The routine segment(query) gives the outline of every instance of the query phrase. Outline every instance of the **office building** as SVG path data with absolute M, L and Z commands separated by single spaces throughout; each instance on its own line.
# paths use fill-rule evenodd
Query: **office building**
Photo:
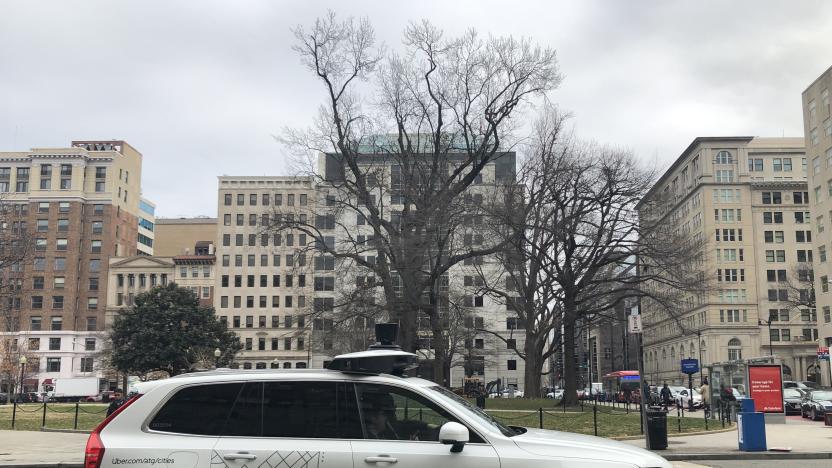
M 136 255 L 142 154 L 124 141 L 73 141 L 69 148 L 34 148 L 29 151 L 0 153 L 0 189 L 4 204 L 10 211 L 12 225 L 34 241 L 32 261 L 17 272 L 5 272 L 11 281 L 19 282 L 19 295 L 10 301 L 10 307 L 5 313 L 8 322 L 3 334 L 17 352 L 28 356 L 27 371 L 35 375 L 24 382 L 27 390 L 36 391 L 54 378 L 100 375 L 99 356 L 102 346 L 109 256 Z
M 153 249 L 154 239 L 155 211 L 156 207 L 154 203 L 143 197 L 139 199 L 139 213 L 137 243 L 137 250 L 139 255 L 146 255 L 150 256 L 154 255 L 154 247 Z
M 218 279 L 214 303 L 218 317 L 240 336 L 243 348 L 231 365 L 245 368 L 307 368 L 311 363 L 311 349 L 308 344 L 309 325 L 306 321 L 312 302 L 311 254 L 307 259 L 307 253 L 311 239 L 299 232 L 273 232 L 269 230 L 274 216 L 309 216 L 305 213 L 315 202 L 315 187 L 311 178 L 295 177 L 237 177 L 221 176 L 219 181 L 216 255 L 218 259 L 217 274 Z
M 832 113 L 830 107 L 830 92 L 832 92 L 832 67 L 814 81 L 802 94 L 803 113 L 807 159 L 811 162 L 808 177 L 808 184 L 813 195 L 811 199 L 816 228 L 814 240 L 814 249 L 818 258 L 815 264 L 815 290 L 818 310 L 821 315 L 818 346 L 828 348 L 832 345 L 832 295 L 829 290 L 832 277 L 832 264 L 826 258 L 832 251 Z M 823 385 L 831 385 L 829 360 L 821 361 Z
M 162 218 L 156 219 L 154 245 L 154 254 L 161 256 L 173 256 L 195 254 L 194 248 L 198 245 L 204 247 L 217 241 L 217 219 L 208 217 L 196 217 L 194 218 Z
M 698 267 L 709 291 L 688 298 L 685 310 L 666 310 L 646 298 L 643 302 L 645 372 L 652 382 L 687 382 L 679 364 L 682 358 L 701 358 L 704 364 L 770 356 L 783 366 L 785 378 L 797 380 L 815 379 L 818 373 L 816 360 L 817 314 L 809 301 L 812 265 L 826 261 L 824 252 L 815 252 L 812 243 L 815 221 L 809 207 L 809 194 L 815 190 L 807 184 L 807 163 L 803 138 L 701 137 L 695 139 L 652 188 L 639 204 L 640 215 L 645 222 L 671 223 L 690 239 L 703 245 L 704 254 Z

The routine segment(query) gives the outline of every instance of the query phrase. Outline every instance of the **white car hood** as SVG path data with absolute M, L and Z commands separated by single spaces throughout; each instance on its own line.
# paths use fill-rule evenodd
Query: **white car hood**
M 573 433 L 538 429 L 527 429 L 526 433 L 511 437 L 518 447 L 523 450 L 536 455 L 562 458 L 591 459 L 610 462 L 629 463 L 642 468 L 652 467 L 671 468 L 672 466 L 667 460 L 647 450 L 617 441 L 591 436 Z

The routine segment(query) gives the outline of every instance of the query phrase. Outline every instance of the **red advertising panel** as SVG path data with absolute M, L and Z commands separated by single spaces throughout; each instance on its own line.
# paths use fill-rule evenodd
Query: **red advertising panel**
M 784 413 L 783 402 L 781 368 L 779 365 L 748 365 L 749 389 L 749 397 L 754 399 L 755 411 L 766 413 Z

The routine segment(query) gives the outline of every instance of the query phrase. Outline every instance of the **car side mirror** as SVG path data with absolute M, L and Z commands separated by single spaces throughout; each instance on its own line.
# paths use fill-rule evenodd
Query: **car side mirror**
M 464 425 L 454 422 L 447 422 L 441 426 L 439 433 L 439 440 L 442 444 L 451 445 L 451 453 L 458 453 L 462 451 L 464 446 L 469 440 L 469 431 Z

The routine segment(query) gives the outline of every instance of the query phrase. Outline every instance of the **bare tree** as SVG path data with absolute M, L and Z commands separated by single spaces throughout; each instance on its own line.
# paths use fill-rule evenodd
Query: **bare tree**
M 538 123 L 529 159 L 524 168 L 522 182 L 523 196 L 514 199 L 513 220 L 507 224 L 513 226 L 514 250 L 522 253 L 518 259 L 512 259 L 512 250 L 505 254 L 504 273 L 510 284 L 523 294 L 510 295 L 507 288 L 490 287 L 491 293 L 517 302 L 515 309 L 520 317 L 525 319 L 527 342 L 523 355 L 529 368 L 527 391 L 539 390 L 542 361 L 537 361 L 539 355 L 551 356 L 557 345 L 545 340 L 556 330 L 561 330 L 566 403 L 573 403 L 577 397 L 576 340 L 579 336 L 579 326 L 611 313 L 618 304 L 629 298 L 645 296 L 664 306 L 669 313 L 678 310 L 689 294 L 698 294 L 705 282 L 693 267 L 699 261 L 702 251 L 700 242 L 688 238 L 669 223 L 638 217 L 637 204 L 650 188 L 654 174 L 640 168 L 632 155 L 623 151 L 581 142 L 563 136 L 563 118 L 550 109 Z M 639 274 L 625 274 L 640 265 Z
M 789 304 L 790 308 L 797 309 L 812 309 L 816 308 L 816 301 L 814 285 L 814 274 L 812 263 L 808 262 L 798 262 L 792 269 L 785 278 L 777 278 L 779 287 L 778 296 L 780 296 L 780 291 L 785 290 L 785 298 L 778 297 L 774 299 Z
M 299 27 L 294 31 L 298 42 L 295 48 L 304 64 L 323 85 L 327 100 L 314 127 L 306 131 L 286 130 L 281 140 L 295 149 L 323 155 L 323 171 L 315 173 L 330 208 L 329 219 L 281 221 L 275 229 L 300 229 L 318 242 L 321 254 L 350 261 L 375 276 L 382 291 L 382 299 L 392 319 L 400 323 L 400 345 L 415 352 L 418 344 L 418 314 L 429 316 L 434 334 L 434 377 L 439 383 L 446 379 L 449 365 L 438 309 L 437 284 L 450 268 L 468 259 L 493 254 L 503 246 L 489 242 L 463 246 L 457 228 L 460 219 L 475 219 L 461 200 L 471 186 L 479 182 L 487 166 L 501 166 L 491 184 L 513 182 L 514 169 L 499 165 L 500 158 L 510 163 L 514 123 L 528 101 L 543 96 L 561 83 L 554 50 L 509 37 L 480 38 L 473 30 L 458 38 L 448 38 L 429 22 L 413 23 L 403 32 L 405 51 L 386 53 L 375 45 L 374 30 L 367 21 L 338 21 L 332 13 L 307 29 Z M 358 217 L 367 233 L 363 241 L 348 235 L 336 245 L 327 244 L 325 227 L 355 234 L 355 224 L 343 222 Z
M 20 342 L 27 337 L 21 335 L 22 309 L 22 298 L 25 291 L 25 267 L 31 263 L 34 246 L 34 240 L 28 231 L 28 204 L 14 203 L 6 199 L 0 199 L 0 328 L 0 381 L 10 394 L 19 388 L 18 375 L 20 367 L 19 358 L 28 353 L 28 343 Z M 38 360 L 30 353 L 30 367 L 36 368 Z

